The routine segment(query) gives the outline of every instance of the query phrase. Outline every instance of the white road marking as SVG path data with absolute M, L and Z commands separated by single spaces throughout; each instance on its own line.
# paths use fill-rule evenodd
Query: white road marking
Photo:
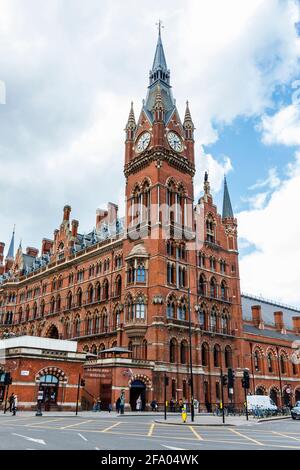
M 161 445 L 161 446 L 171 450 L 186 450 L 186 449 L 175 447 L 162 444 Z
M 82 435 L 83 434 L 78 433 L 78 436 L 82 438 L 84 441 L 88 441 L 89 440 Z
M 35 442 L 42 445 L 46 445 L 45 441 L 41 439 L 37 439 L 31 438 L 27 436 L 21 435 L 16 433 L 12 433 L 12 435 L 13 435 L 24 438 L 25 439 L 29 441 Z

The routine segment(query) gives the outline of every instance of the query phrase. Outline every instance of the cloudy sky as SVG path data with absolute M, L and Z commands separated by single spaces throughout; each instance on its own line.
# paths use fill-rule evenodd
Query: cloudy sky
M 3 101 L 3 82 L 6 89 L 6 104 L 0 104 L 0 239 L 9 244 L 12 228 L 16 223 L 16 241 L 22 240 L 22 246 L 40 246 L 42 237 L 51 237 L 61 220 L 62 208 L 65 203 L 72 205 L 72 216 L 80 220 L 80 229 L 83 233 L 94 227 L 96 207 L 105 207 L 107 201 L 117 202 L 123 207 L 123 183 L 124 128 L 132 99 L 138 114 L 148 84 L 148 73 L 152 63 L 157 37 L 156 23 L 159 17 L 164 21 L 163 40 L 178 110 L 182 113 L 188 98 L 196 128 L 197 158 L 196 197 L 201 190 L 203 171 L 208 168 L 216 202 L 220 204 L 223 174 L 227 174 L 233 204 L 239 223 L 242 290 L 300 306 L 300 217 L 300 80 L 299 2 L 295 0 L 152 0 L 151 6 L 144 0 L 47 0 L 0 0 L 0 102 Z

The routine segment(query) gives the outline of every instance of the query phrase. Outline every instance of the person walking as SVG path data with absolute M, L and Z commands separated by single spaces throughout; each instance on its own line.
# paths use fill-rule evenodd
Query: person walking
M 12 408 L 13 416 L 17 415 L 16 414 L 18 404 L 18 400 L 17 395 L 14 395 L 14 399 Z
M 118 414 L 120 413 L 121 403 L 121 398 L 119 397 L 116 401 L 116 410 Z
M 109 413 L 111 413 L 112 409 L 112 405 L 113 404 L 109 403 L 108 408 Z
M 13 405 L 14 399 L 14 393 L 11 393 L 10 397 L 9 398 L 9 412 L 12 412 Z

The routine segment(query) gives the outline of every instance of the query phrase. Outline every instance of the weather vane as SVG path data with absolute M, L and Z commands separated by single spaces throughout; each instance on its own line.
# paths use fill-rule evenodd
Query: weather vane
M 156 23 L 156 26 L 158 26 L 159 34 L 160 36 L 161 32 L 161 29 L 165 28 L 164 27 L 162 20 L 159 19 L 158 23 Z

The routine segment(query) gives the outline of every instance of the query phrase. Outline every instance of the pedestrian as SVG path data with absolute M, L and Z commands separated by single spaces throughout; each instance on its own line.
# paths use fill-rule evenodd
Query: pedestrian
M 175 411 L 175 404 L 173 398 L 171 398 L 170 403 L 170 411 L 173 412 Z
M 108 406 L 108 408 L 109 414 L 112 410 L 112 406 L 111 402 Z
M 119 397 L 116 401 L 116 410 L 118 414 L 120 413 L 121 403 L 121 398 Z
M 9 398 L 9 411 L 12 412 L 13 405 L 14 399 L 14 393 L 11 393 L 10 397 Z
M 14 395 L 14 399 L 12 408 L 13 416 L 15 416 L 17 411 L 18 401 L 17 395 Z
M 98 397 L 96 406 L 96 410 L 100 412 L 101 411 L 101 407 L 102 403 L 100 397 Z
M 154 401 L 153 399 L 150 405 L 153 412 L 156 411 L 157 411 L 158 405 L 157 406 L 157 402 L 154 398 Z
M 139 396 L 136 402 L 136 409 L 137 411 L 141 411 L 142 409 L 142 401 L 140 396 Z
M 186 423 L 187 417 L 187 408 L 186 403 L 182 403 L 181 414 L 182 418 L 182 422 L 185 423 Z

